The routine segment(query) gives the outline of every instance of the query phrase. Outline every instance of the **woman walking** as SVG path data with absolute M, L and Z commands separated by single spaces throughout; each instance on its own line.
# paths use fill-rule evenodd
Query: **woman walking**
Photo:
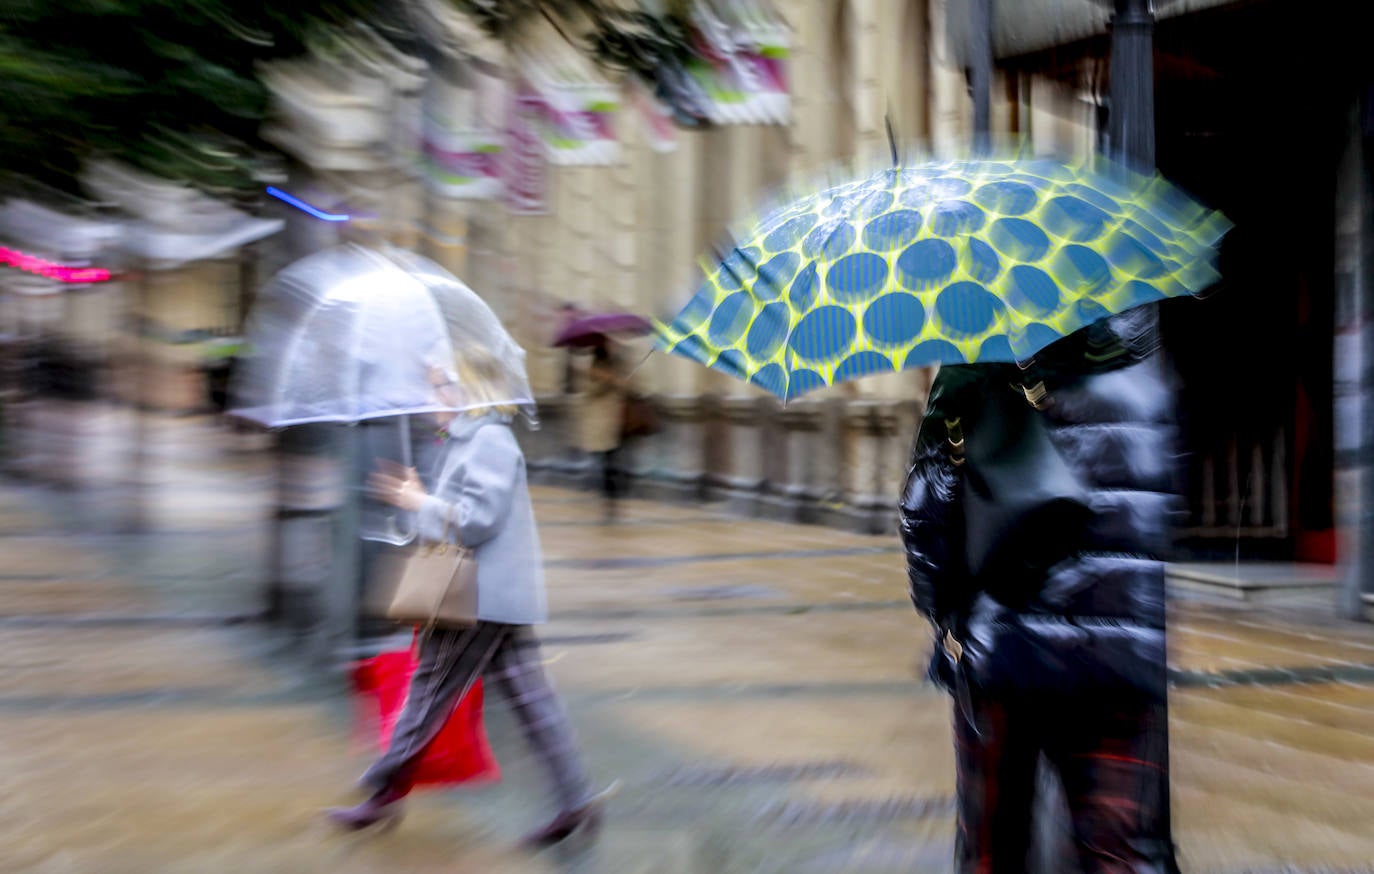
M 547 773 L 560 810 L 550 822 L 526 836 L 526 845 L 546 847 L 580 830 L 593 831 L 600 825 L 604 796 L 592 792 L 565 709 L 544 670 L 540 644 L 532 626 L 547 620 L 539 540 L 527 484 L 524 458 L 510 426 L 515 407 L 490 404 L 497 399 L 490 370 L 470 361 L 460 364 L 461 390 L 440 367 L 430 370 L 437 404 L 458 408 L 477 406 L 468 413 L 436 413 L 445 443 L 433 494 L 428 493 L 414 470 L 392 466 L 371 475 L 369 486 L 380 499 L 416 515 L 421 538 L 435 542 L 449 536 L 473 550 L 478 567 L 478 622 L 468 628 L 437 629 L 420 638 L 417 670 L 387 749 L 360 780 L 370 796 L 356 807 L 329 810 L 328 817 L 344 829 L 355 830 L 399 818 L 415 765 L 479 675 L 511 702 L 526 739 Z
M 623 492 L 619 465 L 619 451 L 624 438 L 623 429 L 624 415 L 628 384 L 609 346 L 609 341 L 604 339 L 593 348 L 591 363 L 587 373 L 588 382 L 583 398 L 580 425 L 580 443 L 583 451 L 598 458 L 600 468 L 605 522 L 614 521 L 616 514 L 616 502 Z

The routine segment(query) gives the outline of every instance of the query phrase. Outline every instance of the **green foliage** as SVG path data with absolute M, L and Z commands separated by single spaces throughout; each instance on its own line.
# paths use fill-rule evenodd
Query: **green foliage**
M 522 22 L 550 7 L 556 8 L 577 5 L 573 0 L 564 3 L 559 0 L 453 0 L 456 6 L 465 12 L 490 35 L 499 39 L 505 39 L 513 35 Z
M 263 147 L 257 136 L 268 98 L 254 71 L 260 61 L 301 53 L 306 36 L 316 27 L 371 14 L 374 0 L 5 0 L 0 5 L 0 159 L 0 169 L 70 189 L 83 159 L 104 154 L 154 173 L 224 194 L 252 187 L 255 156 Z
M 674 0 L 662 4 L 663 13 L 653 13 L 640 8 L 628 8 L 601 0 L 452 0 L 456 5 L 479 23 L 490 36 L 507 40 L 529 18 L 542 15 L 554 22 L 580 17 L 590 23 L 582 48 L 598 63 L 607 68 L 628 73 L 638 78 L 671 107 L 678 123 L 693 128 L 705 122 L 684 70 L 694 57 L 685 2 Z

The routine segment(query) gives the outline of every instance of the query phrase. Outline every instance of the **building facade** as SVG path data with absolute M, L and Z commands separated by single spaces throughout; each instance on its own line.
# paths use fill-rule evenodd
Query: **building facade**
M 583 476 L 587 464 L 573 448 L 578 397 L 567 386 L 568 352 L 550 347 L 564 305 L 670 317 L 688 300 L 700 275 L 699 263 L 736 223 L 791 186 L 811 187 L 830 177 L 870 172 L 889 160 L 887 119 L 903 152 L 934 148 L 958 154 L 967 148 L 971 111 L 966 81 L 946 49 L 945 0 L 787 0 L 762 8 L 785 54 L 785 93 L 700 131 L 663 125 L 637 83 L 599 68 L 566 41 L 566 33 L 541 25 L 505 44 L 495 44 L 443 3 L 418 4 L 431 12 L 425 56 L 391 64 L 424 79 L 423 84 L 379 71 L 368 83 L 320 72 L 318 62 L 304 62 L 268 75 L 277 100 L 276 140 L 294 159 L 293 183 L 326 208 L 368 212 L 395 243 L 413 247 L 457 273 L 487 299 L 525 348 L 543 425 L 525 437 L 535 475 L 569 482 Z M 920 371 L 874 378 L 820 392 L 783 408 L 762 391 L 680 359 L 655 352 L 643 341 L 624 348 L 639 388 L 657 401 L 666 429 L 631 449 L 635 488 L 646 494 L 729 500 L 743 511 L 886 531 L 931 373 Z M 614 104 L 608 148 L 521 158 L 518 126 L 522 88 L 573 91 L 575 87 Z M 491 196 L 455 163 L 433 165 L 494 131 L 517 178 L 505 178 L 505 196 Z M 298 256 L 337 237 L 336 230 L 300 213 L 287 218 Z M 419 92 L 421 121 L 404 107 Z M 555 67 L 562 81 L 540 82 Z

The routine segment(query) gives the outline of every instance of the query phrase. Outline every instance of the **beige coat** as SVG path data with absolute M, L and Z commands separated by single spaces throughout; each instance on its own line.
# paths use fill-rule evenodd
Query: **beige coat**
M 613 451 L 621 445 L 621 431 L 623 418 L 624 392 L 614 371 L 608 374 L 605 368 L 593 365 L 588 371 L 585 388 L 580 397 L 579 412 L 579 448 L 585 452 L 594 453 Z

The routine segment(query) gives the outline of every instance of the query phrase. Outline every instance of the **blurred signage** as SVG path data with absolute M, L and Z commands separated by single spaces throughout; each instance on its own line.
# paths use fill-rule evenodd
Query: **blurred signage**
M 629 77 L 627 88 L 630 99 L 639 112 L 648 142 L 653 151 L 662 153 L 675 151 L 677 147 L 677 135 L 676 126 L 670 109 L 654 95 L 642 81 L 635 77 Z
M 499 197 L 502 189 L 501 164 L 503 147 L 497 132 L 481 130 L 447 131 L 432 125 L 426 132 L 421 163 L 431 189 L 449 197 L 473 199 L 490 199 Z
M 705 98 L 708 117 L 715 124 L 786 124 L 790 120 L 791 102 L 786 66 L 791 44 L 790 32 L 768 3 L 754 0 L 698 0 L 692 5 L 691 22 L 695 54 L 686 67 Z
M 84 284 L 108 281 L 112 278 L 110 271 L 102 268 L 62 265 L 0 245 L 0 264 L 6 265 L 64 283 L 73 284 Z
M 544 145 L 538 129 L 539 120 L 544 111 L 544 100 L 526 85 L 514 90 L 513 104 L 508 119 L 505 169 L 506 197 L 511 214 L 530 215 L 547 213 L 547 172 L 544 155 Z
M 503 193 L 503 156 L 509 97 L 503 80 L 470 71 L 461 73 L 441 68 L 427 85 L 421 118 L 422 140 L 419 162 L 429 188 L 444 197 L 467 199 L 498 199 Z
M 555 165 L 572 166 L 612 165 L 620 161 L 621 153 L 614 126 L 621 99 L 620 89 L 603 78 L 586 60 L 575 54 L 565 62 L 551 45 L 549 53 L 543 54 L 532 50 L 516 51 L 513 57 L 521 70 L 521 90 L 537 96 L 539 101 L 527 103 L 532 112 L 535 130 L 542 141 L 547 161 Z

